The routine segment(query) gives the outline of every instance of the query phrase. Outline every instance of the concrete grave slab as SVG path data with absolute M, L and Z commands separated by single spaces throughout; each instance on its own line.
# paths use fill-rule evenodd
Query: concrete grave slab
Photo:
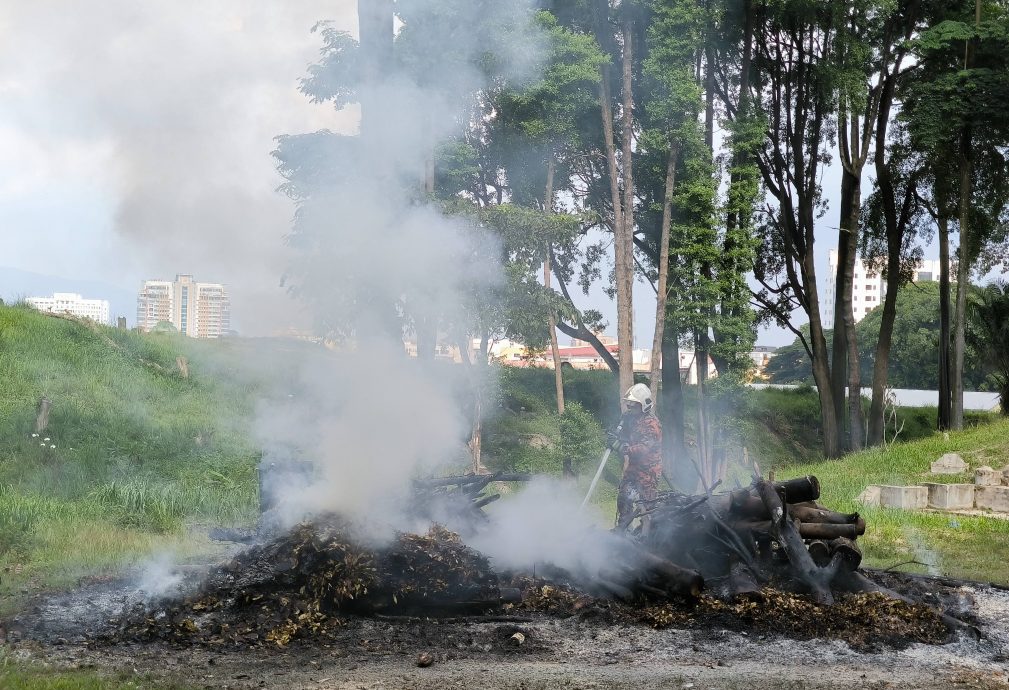
M 975 492 L 975 486 L 971 484 L 950 484 L 926 483 L 925 485 L 928 489 L 928 507 L 945 510 L 962 510 L 974 508 Z
M 928 504 L 928 486 L 893 486 L 881 485 L 880 490 L 880 506 L 909 510 L 924 509 Z
M 967 471 L 968 467 L 966 463 L 959 454 L 953 453 L 947 453 L 931 464 L 930 471 L 933 474 L 959 474 Z
M 863 505 L 876 507 L 880 506 L 880 491 L 881 487 L 878 485 L 868 485 L 855 499 L 855 501 Z
M 975 486 L 975 506 L 980 509 L 985 509 L 997 512 L 1009 513 L 1009 486 Z
M 980 486 L 999 486 L 1002 482 L 1002 477 L 1001 473 L 987 466 L 983 466 L 975 469 L 975 485 Z

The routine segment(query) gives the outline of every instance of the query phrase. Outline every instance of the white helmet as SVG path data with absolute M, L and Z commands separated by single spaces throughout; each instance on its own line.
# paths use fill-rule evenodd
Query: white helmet
M 639 383 L 632 386 L 625 394 L 623 398 L 624 402 L 632 402 L 639 403 L 643 411 L 647 414 L 652 409 L 653 403 L 651 392 L 648 386 L 641 383 Z

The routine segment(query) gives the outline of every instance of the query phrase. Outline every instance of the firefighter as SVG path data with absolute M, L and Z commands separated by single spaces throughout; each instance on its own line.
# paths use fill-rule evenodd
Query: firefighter
M 653 400 L 649 387 L 640 383 L 630 387 L 623 398 L 625 410 L 619 442 L 619 452 L 624 461 L 623 474 L 618 490 L 617 509 L 617 530 L 625 530 L 635 517 L 636 509 L 635 502 L 654 500 L 662 472 L 661 425 L 653 413 Z

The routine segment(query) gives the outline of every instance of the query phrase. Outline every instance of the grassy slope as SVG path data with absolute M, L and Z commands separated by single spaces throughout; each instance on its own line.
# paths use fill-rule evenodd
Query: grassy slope
M 166 335 L 146 336 L 49 317 L 21 307 L 0 307 L 0 602 L 35 586 L 65 584 L 80 574 L 116 564 L 157 547 L 179 547 L 184 524 L 190 521 L 238 522 L 250 517 L 255 495 L 255 452 L 246 439 L 251 398 L 238 377 L 217 375 L 218 360 L 208 345 Z M 31 435 L 38 401 L 44 395 L 53 401 L 45 448 Z M 175 359 L 181 355 L 190 360 L 191 377 L 180 375 Z M 214 376 L 202 375 L 202 370 L 214 370 Z
M 949 434 L 948 440 L 937 433 L 926 438 L 850 455 L 835 461 L 822 460 L 782 466 L 778 476 L 813 474 L 820 479 L 823 503 L 838 510 L 862 512 L 867 522 L 867 534 L 859 540 L 863 547 L 867 564 L 888 568 L 903 561 L 915 560 L 929 565 L 908 564 L 900 569 L 921 572 L 932 571 L 953 576 L 1009 583 L 1009 521 L 985 516 L 967 516 L 863 507 L 854 500 L 867 484 L 911 485 L 926 481 L 973 481 L 973 469 L 983 465 L 999 468 L 1009 464 L 1009 420 L 1001 419 L 992 423 Z M 958 452 L 971 467 L 970 475 L 933 477 L 928 474 L 929 464 L 947 452 Z

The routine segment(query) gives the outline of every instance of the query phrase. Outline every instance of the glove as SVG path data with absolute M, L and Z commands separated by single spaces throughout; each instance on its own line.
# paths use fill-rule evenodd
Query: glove
M 607 441 L 607 446 L 613 450 L 618 451 L 621 444 L 621 441 L 619 437 L 615 432 L 611 431 L 606 431 Z

